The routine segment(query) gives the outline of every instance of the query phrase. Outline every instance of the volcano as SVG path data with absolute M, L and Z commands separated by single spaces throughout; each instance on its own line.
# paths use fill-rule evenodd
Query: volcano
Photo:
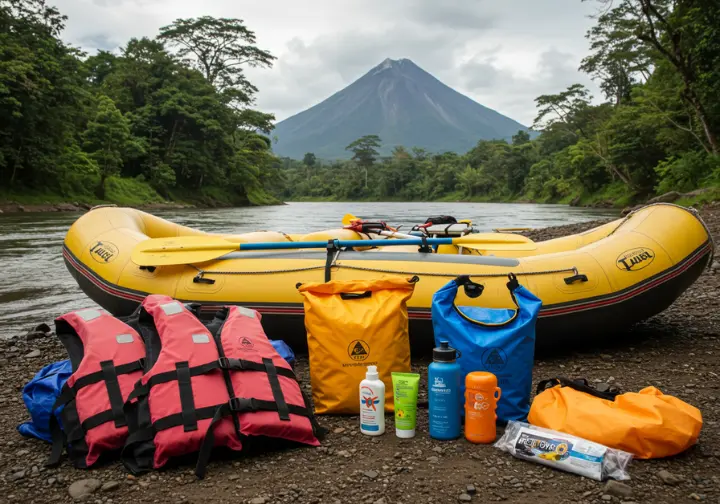
M 347 159 L 352 155 L 344 148 L 355 140 L 366 135 L 378 135 L 382 141 L 381 154 L 389 154 L 395 146 L 401 145 L 407 148 L 420 147 L 434 153 L 447 152 L 466 153 L 480 140 L 509 139 L 520 130 L 529 131 L 527 127 L 473 100 L 449 87 L 408 59 L 387 59 L 357 80 L 318 104 L 277 123 L 272 135 L 278 138 L 272 149 L 278 156 L 302 159 L 305 153 L 312 152 L 320 159 Z

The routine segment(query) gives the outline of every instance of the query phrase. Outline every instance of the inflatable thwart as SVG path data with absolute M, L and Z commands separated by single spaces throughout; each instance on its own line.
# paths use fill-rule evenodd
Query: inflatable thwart
M 63 253 L 67 267 L 85 293 L 115 316 L 129 315 L 148 294 L 163 294 L 184 302 L 201 302 L 203 312 L 211 314 L 221 306 L 235 303 L 261 312 L 267 333 L 286 341 L 295 350 L 305 351 L 307 343 L 303 318 L 303 299 L 295 286 L 299 283 L 379 279 L 389 277 L 420 277 L 408 306 L 412 351 L 427 351 L 433 347 L 431 304 L 433 294 L 451 279 L 464 275 L 485 287 L 480 301 L 458 294 L 457 305 L 515 309 L 505 286 L 509 272 L 542 301 L 536 328 L 537 347 L 588 340 L 592 336 L 610 339 L 620 330 L 663 311 L 693 283 L 712 260 L 714 245 L 707 228 L 694 210 L 670 204 L 653 204 L 583 233 L 536 243 L 512 233 L 468 234 L 462 240 L 478 240 L 473 246 L 441 245 L 435 248 L 404 245 L 347 250 L 334 248 L 244 251 L 232 251 L 214 259 L 161 266 L 136 265 L 130 256 L 137 245 L 149 239 L 197 236 L 239 243 L 357 240 L 382 237 L 346 229 L 332 229 L 300 236 L 271 231 L 264 231 L 235 235 L 211 235 L 131 208 L 97 207 L 77 219 L 65 237 Z

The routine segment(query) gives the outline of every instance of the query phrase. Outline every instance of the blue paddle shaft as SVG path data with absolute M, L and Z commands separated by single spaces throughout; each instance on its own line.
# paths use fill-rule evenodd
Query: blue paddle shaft
M 311 241 L 309 242 L 282 242 L 260 243 L 254 243 L 240 244 L 239 250 L 261 250 L 284 249 L 315 248 L 328 248 L 328 241 Z M 338 248 L 343 247 L 393 246 L 406 245 L 423 245 L 422 239 L 393 239 L 391 240 L 332 240 L 333 244 Z M 429 238 L 424 241 L 429 245 L 434 245 L 453 244 L 452 238 Z

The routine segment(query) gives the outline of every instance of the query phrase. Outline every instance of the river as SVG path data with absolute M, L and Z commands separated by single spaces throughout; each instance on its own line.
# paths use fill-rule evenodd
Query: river
M 366 219 L 380 219 L 395 227 L 403 224 L 403 230 L 409 230 L 413 225 L 425 222 L 426 218 L 433 215 L 452 215 L 459 219 L 472 219 L 474 226 L 483 232 L 499 227 L 544 227 L 618 216 L 617 210 L 579 208 L 560 205 L 473 203 L 359 203 L 290 203 L 282 206 L 221 209 L 198 209 L 164 210 L 152 213 L 177 223 L 211 232 L 237 233 L 258 230 L 271 230 L 299 233 L 341 226 L 342 217 L 349 212 Z M 77 212 L 64 213 L 17 213 L 0 215 L 0 262 L 4 266 L 0 275 L 0 339 L 23 333 L 40 322 L 52 323 L 53 318 L 71 310 L 94 305 L 81 291 L 65 267 L 61 249 L 63 240 L 70 225 L 80 216 Z

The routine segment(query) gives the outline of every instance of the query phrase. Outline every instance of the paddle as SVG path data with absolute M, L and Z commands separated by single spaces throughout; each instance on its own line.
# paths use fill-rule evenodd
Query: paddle
M 235 251 L 300 249 L 313 248 L 327 248 L 328 241 L 296 242 L 243 243 L 229 241 L 221 237 L 209 236 L 192 236 L 168 238 L 147 239 L 137 244 L 131 254 L 132 261 L 139 266 L 160 266 L 190 264 L 209 261 Z M 478 241 L 474 235 L 454 238 L 428 238 L 424 241 L 417 236 L 411 239 L 377 240 L 334 240 L 336 247 L 379 247 L 408 245 L 421 246 L 424 242 L 430 245 L 476 245 Z M 488 233 L 483 241 L 482 250 L 507 250 L 509 245 L 513 245 L 513 250 L 532 250 L 537 246 L 525 237 L 512 237 L 517 241 L 510 241 L 505 236 Z

